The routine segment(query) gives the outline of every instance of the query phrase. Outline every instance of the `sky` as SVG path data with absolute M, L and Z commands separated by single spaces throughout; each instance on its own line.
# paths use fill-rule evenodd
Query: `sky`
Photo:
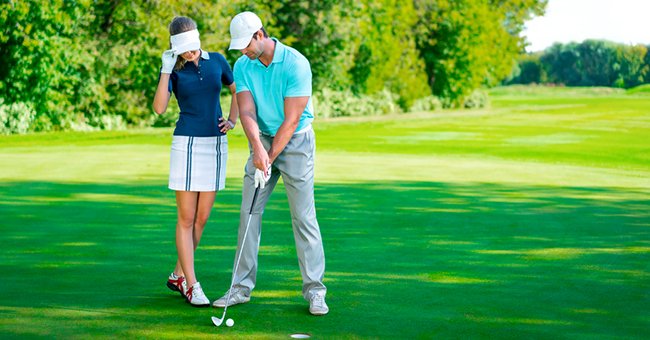
M 526 23 L 526 28 L 522 34 L 526 37 L 529 44 L 526 50 L 530 52 L 542 50 L 550 46 L 555 42 L 565 43 L 574 42 L 581 42 L 587 39 L 607 40 L 625 44 L 650 44 L 650 0 L 549 0 L 544 16 L 534 18 Z

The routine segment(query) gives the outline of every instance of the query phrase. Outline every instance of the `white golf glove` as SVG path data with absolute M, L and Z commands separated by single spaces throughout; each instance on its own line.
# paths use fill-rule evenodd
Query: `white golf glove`
M 256 169 L 255 174 L 255 188 L 259 187 L 263 190 L 271 175 L 271 165 L 269 165 L 266 171 L 261 171 L 263 170 Z
M 162 64 L 161 73 L 171 74 L 175 65 L 177 58 L 173 50 L 168 50 L 164 51 L 161 58 L 162 60 Z

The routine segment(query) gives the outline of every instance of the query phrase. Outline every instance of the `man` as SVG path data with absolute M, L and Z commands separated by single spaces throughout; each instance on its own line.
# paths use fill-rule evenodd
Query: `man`
M 230 25 L 231 40 L 229 49 L 240 50 L 244 55 L 237 60 L 234 67 L 234 76 L 241 121 L 250 146 L 250 154 L 245 170 L 239 231 L 237 257 L 241 251 L 241 257 L 228 302 L 228 292 L 212 304 L 217 308 L 248 302 L 256 282 L 257 262 L 261 230 L 261 216 L 268 200 L 281 174 L 286 189 L 292 218 L 292 225 L 303 283 L 302 295 L 310 302 L 309 312 L 314 315 L 326 315 L 329 310 L 325 302 L 326 288 L 323 282 L 325 262 L 321 235 L 315 212 L 314 193 L 314 169 L 315 137 L 311 125 L 313 118 L 311 72 L 309 61 L 297 51 L 268 36 L 259 17 L 251 12 L 243 12 L 233 18 Z M 244 249 L 241 247 L 254 194 L 259 185 L 259 193 L 253 209 Z

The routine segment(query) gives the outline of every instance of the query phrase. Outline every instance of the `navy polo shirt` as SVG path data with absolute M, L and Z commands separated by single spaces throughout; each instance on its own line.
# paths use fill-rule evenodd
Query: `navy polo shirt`
M 193 62 L 187 62 L 183 68 L 172 72 L 169 83 L 169 91 L 174 93 L 180 109 L 179 117 L 173 135 L 185 136 L 206 137 L 225 135 L 218 128 L 219 120 L 222 116 L 220 101 L 220 93 L 223 84 L 228 86 L 233 83 L 233 74 L 230 66 L 223 55 L 213 52 L 208 53 L 202 50 L 197 67 Z

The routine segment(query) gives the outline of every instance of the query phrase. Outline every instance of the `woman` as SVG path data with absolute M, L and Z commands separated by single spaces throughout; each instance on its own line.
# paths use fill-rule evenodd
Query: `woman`
M 178 258 L 175 269 L 168 278 L 167 286 L 174 291 L 179 291 L 192 306 L 209 306 L 210 302 L 204 293 L 194 271 L 194 251 L 198 245 L 215 200 L 216 192 L 225 187 L 225 168 L 227 156 L 227 132 L 235 127 L 238 116 L 238 109 L 232 71 L 224 56 L 215 52 L 208 53 L 200 48 L 200 41 L 196 23 L 188 17 L 175 17 L 169 26 L 171 49 L 163 52 L 160 76 L 153 104 L 156 114 L 165 113 L 172 91 L 176 97 L 180 111 L 173 137 L 170 161 L 169 189 L 176 191 L 176 199 L 178 214 L 176 229 L 176 243 Z M 220 101 L 221 84 L 228 86 L 233 95 L 228 120 L 222 116 Z

